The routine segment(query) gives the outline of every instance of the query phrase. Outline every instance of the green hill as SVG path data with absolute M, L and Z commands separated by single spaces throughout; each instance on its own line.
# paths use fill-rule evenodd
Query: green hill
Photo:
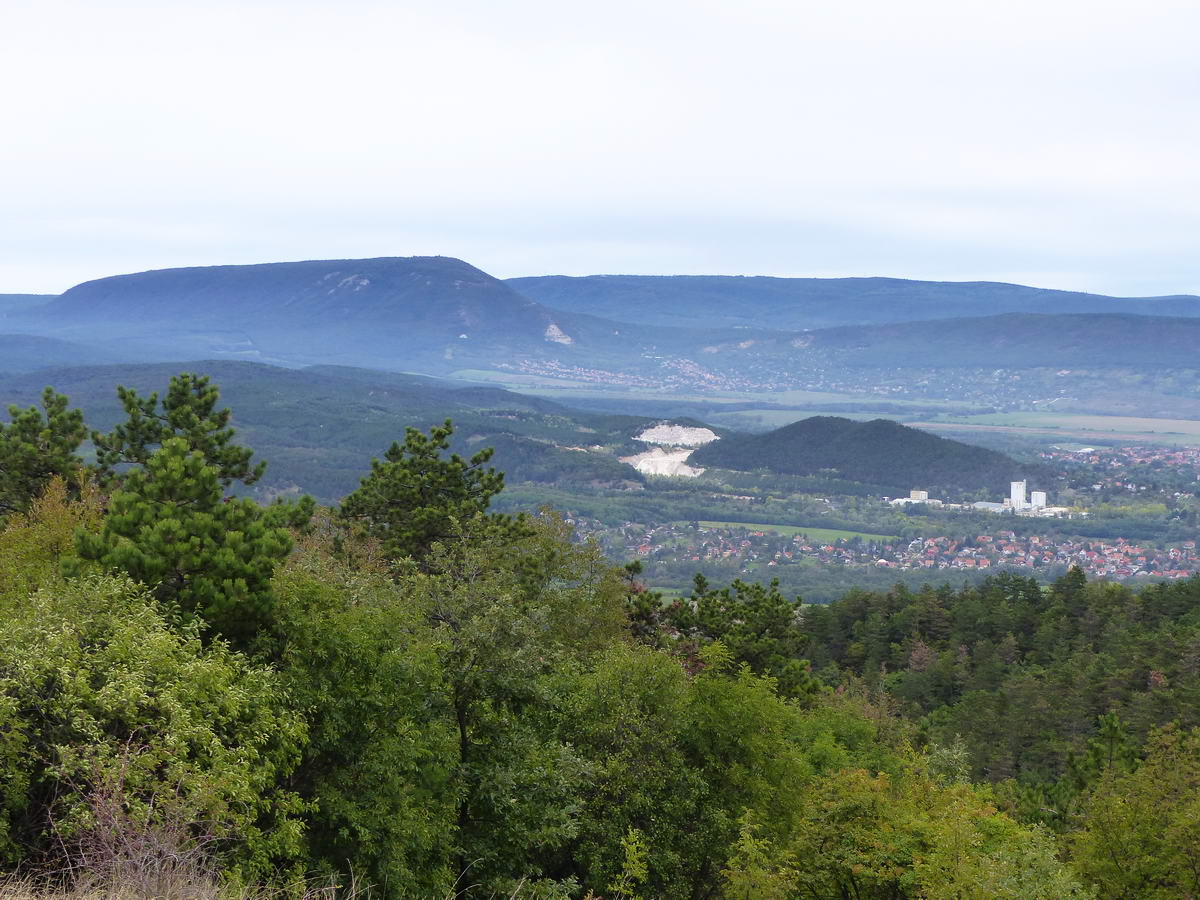
M 84 410 L 89 426 L 106 431 L 123 418 L 114 390 L 119 383 L 146 392 L 164 389 L 171 376 L 184 370 L 210 375 L 221 388 L 223 404 L 232 407 L 240 439 L 270 464 L 261 488 L 269 493 L 297 488 L 333 502 L 355 488 L 373 456 L 379 456 L 411 426 L 424 429 L 452 417 L 456 426 L 454 449 L 467 456 L 489 445 L 497 450 L 492 464 L 505 473 L 510 483 L 638 485 L 642 476 L 616 459 L 616 454 L 636 449 L 629 437 L 654 420 L 642 417 L 580 412 L 550 401 L 491 388 L 456 387 L 432 378 L 330 367 L 297 370 L 236 361 L 199 362 L 62 368 L 0 378 L 0 410 L 9 403 L 34 404 L 47 383 L 70 397 L 71 405 Z
M 744 471 L 763 469 L 780 474 L 799 475 L 824 474 L 877 487 L 890 493 L 906 493 L 913 488 L 939 491 L 970 492 L 981 491 L 1006 492 L 1008 482 L 1028 475 L 1031 471 L 1001 453 L 943 438 L 884 419 L 859 422 L 837 417 L 820 416 L 806 419 L 761 435 L 733 435 L 696 449 L 688 463 Z

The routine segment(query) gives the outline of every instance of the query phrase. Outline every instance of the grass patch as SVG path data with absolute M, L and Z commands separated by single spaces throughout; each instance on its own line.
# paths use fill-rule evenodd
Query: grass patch
M 986 432 L 1054 436 L 1061 438 L 1077 438 L 1084 441 L 1093 440 L 1123 441 L 1183 445 L 1200 445 L 1200 420 L 1078 414 L 1060 414 L 1023 411 L 964 417 L 942 416 L 933 421 L 909 422 L 910 426 L 936 432 L 958 432 L 965 437 L 970 432 Z
M 770 532 L 790 537 L 803 533 L 812 541 L 831 543 L 839 539 L 850 539 L 857 536 L 865 541 L 886 542 L 898 541 L 898 536 L 878 534 L 810 526 L 722 521 L 702 521 L 697 524 L 705 528 L 730 529 L 743 529 Z

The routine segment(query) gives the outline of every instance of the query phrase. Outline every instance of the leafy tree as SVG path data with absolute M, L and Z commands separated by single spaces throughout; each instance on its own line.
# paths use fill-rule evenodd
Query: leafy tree
M 351 871 L 373 887 L 372 896 L 449 896 L 458 873 L 452 867 L 457 811 L 456 761 L 457 733 L 453 720 L 430 700 L 444 690 L 440 645 L 419 604 L 402 601 L 400 590 L 381 567 L 374 572 L 361 562 L 351 569 L 320 535 L 302 538 L 301 552 L 293 555 L 275 576 L 280 644 L 274 656 L 293 702 L 307 713 L 309 740 L 289 784 L 311 807 L 306 817 L 305 843 L 311 868 L 331 875 Z
M 456 743 L 454 775 L 458 850 L 455 867 L 494 890 L 510 889 L 522 878 L 548 877 L 555 855 L 578 830 L 578 790 L 587 770 L 577 751 L 550 726 L 549 678 L 553 673 L 578 666 L 620 637 L 624 626 L 619 578 L 594 546 L 567 544 L 557 521 L 534 521 L 518 540 L 499 530 L 435 546 L 422 572 L 405 576 L 398 585 L 406 602 L 422 609 L 438 643 L 442 672 L 437 706 L 453 726 Z M 527 574 L 531 557 L 542 580 L 535 588 Z
M 25 510 L 54 477 L 73 479 L 82 465 L 75 453 L 87 435 L 81 411 L 68 409 L 68 398 L 47 387 L 42 396 L 41 409 L 35 406 L 23 410 L 14 405 L 8 407 L 10 423 L 0 425 L 0 516 Z
M 75 534 L 79 528 L 93 532 L 100 530 L 102 519 L 102 499 L 94 482 L 85 479 L 80 486 L 80 498 L 72 500 L 66 482 L 56 475 L 25 512 L 9 516 L 0 530 L 0 618 L 4 615 L 7 604 L 22 602 L 26 596 L 40 588 L 49 587 L 60 583 L 63 563 L 74 556 Z
M 407 428 L 404 444 L 394 442 L 382 460 L 372 459 L 370 475 L 362 479 L 360 487 L 343 500 L 340 511 L 342 519 L 363 525 L 369 535 L 380 540 L 386 554 L 393 558 L 418 558 L 429 552 L 435 542 L 447 540 L 457 534 L 456 523 L 464 524 L 484 517 L 491 500 L 503 489 L 503 474 L 484 466 L 493 454 L 491 449 L 483 449 L 467 460 L 457 454 L 444 457 L 454 428 L 448 418 L 443 425 L 433 427 L 427 436 L 415 428 Z M 518 520 L 498 514 L 486 515 L 488 525 L 514 533 Z
M 1085 802 L 1079 829 L 1067 839 L 1073 861 L 1082 875 L 1097 886 L 1099 898 L 1144 898 L 1152 900 L 1200 895 L 1200 730 L 1186 732 L 1168 727 L 1152 735 L 1143 763 L 1131 773 L 1116 765 L 1108 769 Z
M 801 787 L 812 771 L 801 709 L 777 695 L 773 681 L 736 666 L 721 644 L 712 643 L 701 650 L 702 671 L 690 677 L 678 659 L 644 646 L 611 646 L 589 670 L 568 676 L 557 694 L 558 732 L 585 759 L 590 776 L 580 795 L 583 807 L 564 870 L 588 888 L 600 892 L 618 882 L 626 862 L 621 840 L 634 830 L 647 847 L 643 895 L 682 899 L 711 894 L 739 836 L 739 819 L 747 809 L 772 825 L 770 836 L 786 833 L 797 812 Z
M 1058 900 L 1090 898 L 1090 893 L 1055 856 L 1054 840 L 1045 830 L 1024 828 L 995 808 L 984 795 L 967 785 L 938 786 L 914 760 L 898 774 L 871 774 L 860 769 L 843 769 L 818 779 L 803 799 L 793 841 L 781 849 L 803 863 L 796 877 L 797 896 L 852 897 L 864 900 L 897 900 L 920 897 L 932 900 Z
M 144 468 L 131 472 L 111 498 L 108 514 L 99 535 L 81 529 L 76 536 L 76 548 L 81 559 L 97 562 L 106 569 L 121 570 L 150 588 L 159 601 L 189 617 L 198 616 L 214 631 L 245 646 L 271 621 L 273 602 L 270 583 L 276 565 L 291 551 L 292 541 L 288 531 L 275 525 L 258 505 L 247 499 L 224 498 L 218 469 L 209 464 L 201 451 L 190 448 L 184 438 L 168 438 L 148 459 Z
M 216 469 L 220 483 L 227 489 L 235 480 L 250 486 L 264 474 L 266 463 L 251 464 L 253 451 L 232 442 L 236 432 L 230 425 L 232 414 L 229 408 L 216 408 L 221 393 L 208 377 L 191 373 L 182 373 L 172 378 L 160 407 L 157 391 L 143 398 L 134 389 L 118 386 L 117 393 L 128 419 L 108 434 L 92 433 L 99 469 L 103 475 L 111 477 L 117 466 L 125 464 L 147 464 L 155 449 L 173 437 L 184 438 L 189 449 L 201 453 L 206 463 Z
M 208 849 L 220 851 L 229 870 L 256 877 L 268 875 L 277 864 L 295 862 L 300 846 L 299 803 L 282 784 L 294 764 L 306 733 L 300 717 L 288 708 L 280 677 L 216 641 L 203 646 L 194 627 L 181 630 L 143 588 L 118 576 L 92 576 L 35 593 L 0 617 L 0 860 L 31 865 L 75 862 L 61 859 L 62 850 L 96 827 L 94 803 L 110 790 L 124 826 L 152 829 L 182 822 L 184 839 L 208 840 Z

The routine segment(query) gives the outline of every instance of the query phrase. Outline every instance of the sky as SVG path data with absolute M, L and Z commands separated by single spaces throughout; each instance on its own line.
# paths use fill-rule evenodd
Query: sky
M 0 4 L 0 292 L 57 292 L 86 279 L 163 267 L 303 259 L 441 254 L 464 259 L 495 275 L 627 273 L 815 276 L 878 275 L 940 280 L 994 280 L 1132 296 L 1200 292 L 1200 8 L 1196 0 L 824 0 L 617 0 L 584 4 L 534 1 L 222 0 L 3 0 Z

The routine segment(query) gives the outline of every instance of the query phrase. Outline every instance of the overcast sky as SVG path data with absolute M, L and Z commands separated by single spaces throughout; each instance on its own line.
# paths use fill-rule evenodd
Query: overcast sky
M 1196 0 L 721 0 L 394 2 L 278 0 L 157 0 L 153 2 L 0 0 L 0 292 L 56 292 L 88 278 L 166 266 L 434 253 L 460 257 L 498 276 L 556 273 L 882 275 L 949 280 L 990 279 L 1128 295 L 1200 292 L 1200 8 Z

